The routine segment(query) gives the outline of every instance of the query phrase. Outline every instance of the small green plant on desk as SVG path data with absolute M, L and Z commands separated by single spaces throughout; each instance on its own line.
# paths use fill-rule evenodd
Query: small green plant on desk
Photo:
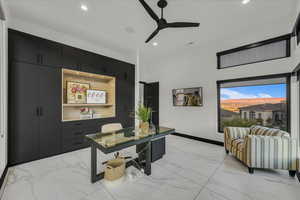
M 141 132 L 144 133 L 144 134 L 149 132 L 149 122 L 151 115 L 151 108 L 147 107 L 146 107 L 142 104 L 140 104 L 136 112 L 136 114 L 139 120 L 140 120 L 140 124 Z

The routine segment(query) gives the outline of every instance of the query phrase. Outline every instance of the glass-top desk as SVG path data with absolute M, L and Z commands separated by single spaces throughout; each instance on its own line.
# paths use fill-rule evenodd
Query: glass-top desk
M 140 129 L 134 128 L 128 128 L 122 129 L 118 131 L 106 133 L 100 133 L 90 134 L 85 136 L 91 147 L 91 182 L 93 183 L 100 180 L 104 178 L 104 173 L 97 174 L 97 149 L 101 150 L 102 152 L 106 154 L 119 151 L 132 146 L 141 144 L 145 143 L 146 147 L 145 152 L 145 163 L 143 167 L 146 175 L 151 175 L 151 141 L 152 141 L 158 138 L 164 137 L 175 132 L 175 129 L 163 127 L 160 127 L 155 130 L 151 131 L 150 129 L 148 133 L 143 134 Z M 135 164 L 131 161 L 126 163 L 126 167 L 128 167 Z M 135 162 L 140 162 L 140 159 L 135 159 Z

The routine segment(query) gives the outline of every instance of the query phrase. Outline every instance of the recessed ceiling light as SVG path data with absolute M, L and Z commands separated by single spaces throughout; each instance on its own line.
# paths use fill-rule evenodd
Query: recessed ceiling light
M 243 4 L 247 4 L 252 0 L 243 0 L 242 3 Z
M 153 42 L 152 44 L 153 46 L 157 46 L 159 44 L 157 42 Z
M 85 4 L 81 4 L 81 10 L 86 11 L 88 11 L 88 6 Z

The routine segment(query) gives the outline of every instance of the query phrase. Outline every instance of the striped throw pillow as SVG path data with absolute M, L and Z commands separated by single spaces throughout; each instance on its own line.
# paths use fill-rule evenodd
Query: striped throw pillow
M 282 132 L 279 129 L 269 128 L 261 126 L 251 126 L 250 131 L 250 135 L 254 135 L 271 136 L 281 136 L 286 135 L 279 132 Z

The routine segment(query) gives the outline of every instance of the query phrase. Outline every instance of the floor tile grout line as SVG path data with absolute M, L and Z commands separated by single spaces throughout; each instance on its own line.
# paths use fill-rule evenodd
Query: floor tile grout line
M 196 200 L 201 193 L 208 184 L 209 183 L 211 179 L 220 168 L 224 163 L 227 157 L 226 155 L 225 157 L 221 163 L 219 165 L 214 171 L 210 177 L 209 175 L 209 177 L 205 184 L 201 187 L 199 191 L 193 200 Z

